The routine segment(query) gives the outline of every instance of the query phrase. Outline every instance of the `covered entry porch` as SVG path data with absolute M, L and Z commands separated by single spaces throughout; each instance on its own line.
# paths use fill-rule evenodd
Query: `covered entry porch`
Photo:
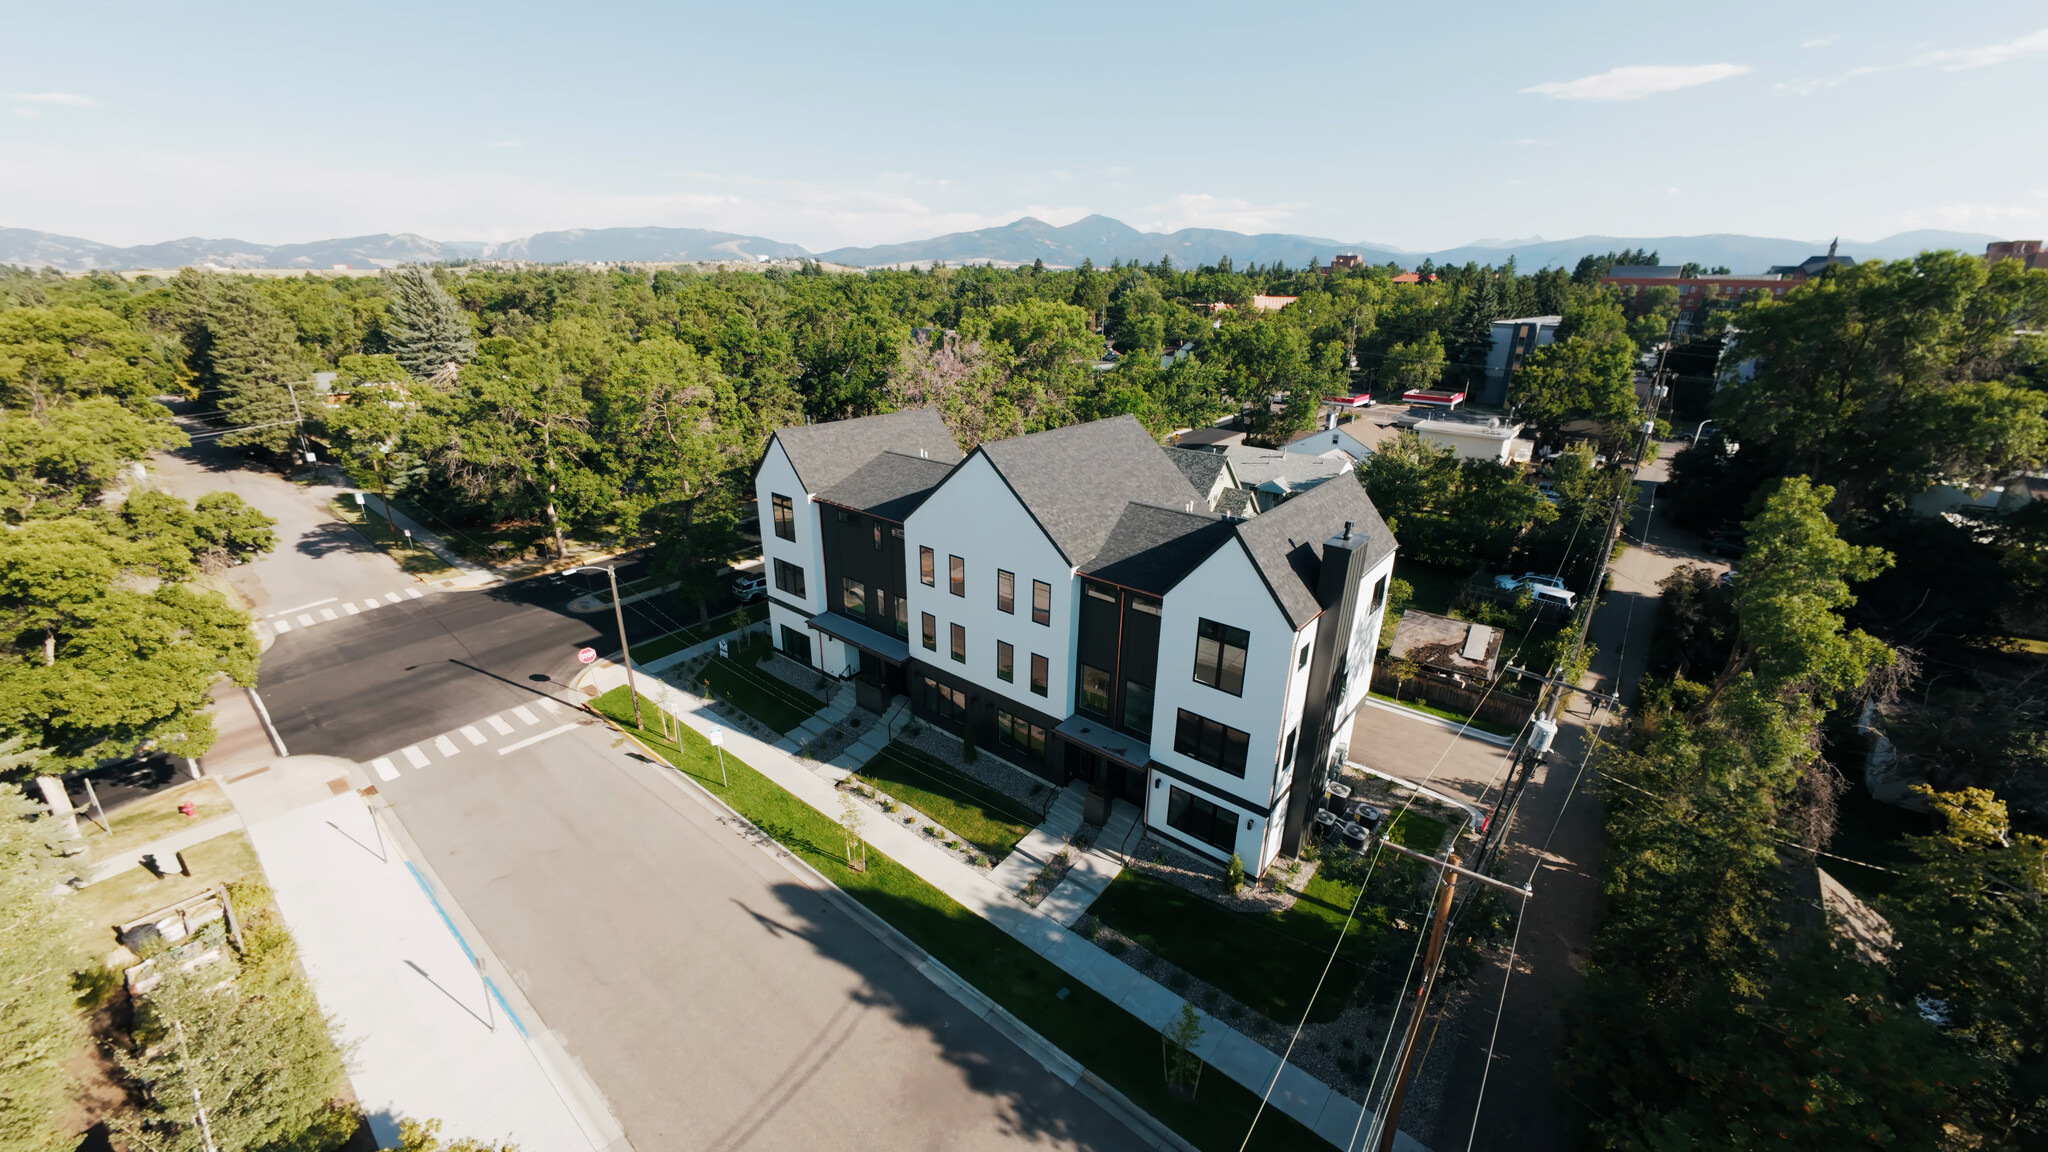
M 827 612 L 815 615 L 808 620 L 811 627 L 844 643 L 855 658 L 850 669 L 858 706 L 878 714 L 886 711 L 895 698 L 906 693 L 904 666 L 909 658 L 909 649 L 906 641 L 839 614 Z
M 1063 746 L 1063 762 L 1067 781 L 1084 781 L 1087 786 L 1083 816 L 1085 822 L 1099 827 L 1107 824 L 1118 800 L 1133 806 L 1142 816 L 1148 782 L 1149 746 L 1142 738 L 1117 731 L 1105 722 L 1079 715 L 1068 718 L 1054 729 Z

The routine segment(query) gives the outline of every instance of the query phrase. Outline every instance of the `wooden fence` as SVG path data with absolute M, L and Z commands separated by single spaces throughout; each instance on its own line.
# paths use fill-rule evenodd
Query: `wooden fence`
M 1536 707 L 1536 701 L 1496 691 L 1488 694 L 1483 687 L 1466 688 L 1426 675 L 1400 682 L 1376 665 L 1371 686 L 1373 691 L 1403 701 L 1420 700 L 1436 707 L 1466 715 L 1511 729 L 1519 729 L 1530 718 Z

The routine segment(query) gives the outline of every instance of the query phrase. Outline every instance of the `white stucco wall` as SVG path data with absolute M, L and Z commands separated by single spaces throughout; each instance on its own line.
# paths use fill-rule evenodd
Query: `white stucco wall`
M 1071 714 L 1077 582 L 1071 567 L 985 457 L 977 453 L 961 464 L 909 517 L 904 528 L 912 655 L 977 685 L 987 693 L 1062 719 Z M 1031 582 L 1036 579 L 1051 585 L 1051 620 L 1048 626 L 1031 622 Z M 1001 682 L 996 675 L 996 641 L 1009 641 L 1015 648 L 1015 681 Z M 1006 614 L 997 608 L 997 571 L 1006 570 L 1015 575 L 1015 612 Z M 1030 692 L 1030 657 L 1035 653 L 1048 659 L 1048 693 L 1041 697 Z M 963 666 L 950 659 L 950 624 L 964 624 L 967 634 L 967 661 Z M 965 598 L 950 594 L 948 559 L 955 554 L 965 559 Z M 935 585 L 926 587 L 919 576 L 919 547 L 930 547 L 935 555 Z M 937 651 L 922 648 L 922 614 L 931 613 L 937 620 Z
M 1383 579 L 1391 584 L 1394 559 L 1391 555 L 1367 571 L 1359 590 L 1357 607 L 1347 653 L 1348 676 L 1344 698 L 1338 705 L 1332 739 L 1332 756 L 1341 756 L 1347 748 L 1356 712 L 1369 694 L 1372 673 L 1378 650 L 1378 639 L 1385 606 L 1373 611 L 1371 597 L 1374 586 Z
M 778 441 L 771 439 L 755 479 L 756 496 L 761 522 L 763 574 L 768 579 L 767 592 L 772 641 L 780 648 L 782 627 L 795 627 L 810 634 L 813 665 L 834 675 L 845 675 L 848 656 L 844 645 L 808 627 L 807 619 L 825 608 L 824 569 L 818 509 Z M 797 598 L 775 586 L 775 559 L 781 559 L 805 570 L 805 595 Z M 796 540 L 785 540 L 775 534 L 773 495 L 782 495 L 791 498 Z M 800 615 L 791 609 L 798 607 L 806 610 Z

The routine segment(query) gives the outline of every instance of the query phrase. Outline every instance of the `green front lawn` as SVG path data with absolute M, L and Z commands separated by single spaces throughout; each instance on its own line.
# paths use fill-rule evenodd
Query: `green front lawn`
M 857 773 L 858 778 L 928 816 L 981 851 L 998 860 L 1013 850 L 1017 842 L 1038 823 L 1038 816 L 1022 802 L 968 779 L 941 761 L 899 741 L 887 745 Z
M 791 732 L 823 707 L 818 700 L 759 669 L 757 665 L 773 651 L 766 636 L 755 635 L 730 658 L 713 656 L 706 665 L 695 688 L 702 690 L 701 680 L 708 680 L 712 691 L 719 700 L 728 700 L 742 711 L 781 733 Z
M 633 659 L 636 667 L 732 631 L 731 613 L 727 612 L 700 625 L 685 625 L 649 640 L 634 642 Z
M 1090 909 L 1100 921 L 1193 976 L 1207 982 L 1276 1023 L 1299 1020 L 1341 934 L 1344 942 L 1307 1017 L 1311 1022 L 1333 1021 L 1342 1011 L 1359 982 L 1385 952 L 1407 946 L 1413 936 L 1392 928 L 1388 903 L 1400 900 L 1424 866 L 1386 853 L 1371 871 L 1366 900 L 1357 899 L 1370 859 L 1333 851 L 1292 907 L 1283 913 L 1253 915 L 1237 912 L 1179 886 L 1132 869 L 1122 872 Z M 1399 817 L 1392 834 L 1398 843 L 1426 851 L 1436 849 L 1446 829 L 1440 822 L 1410 812 Z M 1346 930 L 1344 921 L 1356 901 L 1358 911 Z
M 1210 1070 L 1193 1101 L 1177 1100 L 1164 1086 L 1160 1034 L 884 855 L 870 850 L 866 872 L 855 871 L 845 863 L 843 834 L 834 820 L 802 803 L 733 755 L 723 759 L 731 784 L 721 787 L 719 761 L 704 736 L 686 727 L 679 743 L 633 727 L 625 692 L 616 689 L 599 698 L 594 705 L 809 864 L 952 971 L 1198 1147 L 1211 1152 L 1236 1152 L 1260 1103 L 1256 1094 Z M 1248 1148 L 1274 1152 L 1323 1147 L 1323 1142 L 1305 1127 L 1269 1107 L 1259 1119 Z
M 394 537 L 386 520 L 381 514 L 371 513 L 348 498 L 338 497 L 331 501 L 331 507 L 337 517 L 352 526 L 372 543 L 387 553 L 407 573 L 429 580 L 458 575 L 459 571 L 424 546 L 407 543 L 402 534 Z

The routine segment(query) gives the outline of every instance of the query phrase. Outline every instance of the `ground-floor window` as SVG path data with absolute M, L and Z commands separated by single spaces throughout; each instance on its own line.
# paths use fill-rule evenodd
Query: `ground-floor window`
M 999 709 L 996 714 L 997 730 L 999 743 L 1028 755 L 1036 761 L 1043 761 L 1046 753 L 1046 732 L 1043 727 L 1033 724 L 1024 718 Z
M 930 677 L 922 677 L 921 682 L 924 706 L 943 719 L 952 720 L 964 716 L 966 709 L 966 699 L 962 691 L 938 682 Z
M 1167 814 L 1168 826 L 1228 853 L 1235 849 L 1238 814 L 1175 786 L 1170 789 Z
M 811 645 L 809 636 L 802 630 L 787 626 L 781 626 L 781 650 L 786 656 L 807 666 L 811 666 Z

